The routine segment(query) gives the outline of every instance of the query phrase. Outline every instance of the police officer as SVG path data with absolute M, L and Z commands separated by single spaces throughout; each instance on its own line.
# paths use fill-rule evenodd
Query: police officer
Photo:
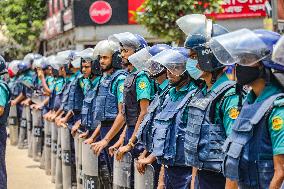
M 161 111 L 155 116 L 153 124 L 154 133 L 152 154 L 157 157 L 158 163 L 165 165 L 165 180 L 166 188 L 186 188 L 190 187 L 192 167 L 186 166 L 184 153 L 180 153 L 184 150 L 184 141 L 185 129 L 187 121 L 187 112 L 186 103 L 189 101 L 196 91 L 197 87 L 194 80 L 191 78 L 186 70 L 186 63 L 188 56 L 184 56 L 181 51 L 169 49 L 163 51 L 150 59 L 151 61 L 156 62 L 167 68 L 167 76 L 171 86 L 172 86 L 161 107 Z
M 122 111 L 123 93 L 123 87 L 125 76 L 127 73 L 123 70 L 121 70 L 121 60 L 119 50 L 119 46 L 115 43 L 111 41 L 107 40 L 103 40 L 98 43 L 95 48 L 94 56 L 99 56 L 100 60 L 100 65 L 103 72 L 102 78 L 98 86 L 96 99 L 94 103 L 94 122 L 101 121 L 101 127 L 99 127 L 93 132 L 98 133 L 98 128 L 100 132 L 100 141 L 94 143 L 92 149 L 94 150 L 95 154 L 100 155 L 99 157 L 100 173 L 101 181 L 106 188 L 111 187 L 112 183 L 112 163 L 113 159 L 109 157 L 106 147 L 110 147 L 117 141 L 119 134 L 118 134 L 120 129 L 124 124 L 124 119 Z
M 160 107 L 169 88 L 168 82 L 166 74 L 166 69 L 158 64 L 148 60 L 153 56 L 166 49 L 170 49 L 171 47 L 165 44 L 158 44 L 148 48 L 144 48 L 129 57 L 129 61 L 137 68 L 148 71 L 149 76 L 155 80 L 157 91 L 155 95 L 153 100 L 148 108 L 148 112 L 147 114 L 141 123 L 137 134 L 137 138 L 139 143 L 143 144 L 144 152 L 137 158 L 139 159 L 136 165 L 138 170 L 140 174 L 144 174 L 147 164 L 152 164 L 155 160 L 155 158 L 151 158 L 152 145 L 153 145 L 152 141 L 153 119 L 158 112 L 160 111 Z M 153 188 L 157 187 L 159 177 L 160 169 L 160 165 L 153 163 L 154 168 L 153 172 L 149 170 L 150 171 L 146 172 L 152 175 L 145 175 L 146 179 L 149 177 L 154 178 L 154 182 L 150 183 Z M 144 185 L 144 183 L 136 183 L 139 182 L 135 180 L 135 187 L 140 184 Z M 148 168 L 151 169 L 151 166 Z
M 217 24 L 212 24 L 212 20 L 207 19 L 204 15 L 195 14 L 184 16 L 177 20 L 177 24 L 188 36 L 185 42 L 185 47 L 190 49 L 190 58 L 197 62 L 197 67 L 203 72 L 197 75 L 205 81 L 206 87 L 195 95 L 189 103 L 188 120 L 185 139 L 185 149 L 186 163 L 199 169 L 197 171 L 199 183 L 201 189 L 218 188 L 225 188 L 225 184 L 230 188 L 235 187 L 235 184 L 226 179 L 222 174 L 222 163 L 224 154 L 221 148 L 226 138 L 230 134 L 234 122 L 238 115 L 241 104 L 240 97 L 240 93 L 236 92 L 236 87 L 235 82 L 229 80 L 224 71 L 224 66 L 214 56 L 211 49 L 207 45 L 208 40 L 212 37 L 224 34 L 229 32 L 225 28 Z
M 284 178 L 283 136 L 284 132 L 283 125 L 283 99 L 284 95 L 283 90 L 283 70 L 284 72 L 283 62 L 276 58 L 276 62 L 272 61 L 271 58 L 273 47 L 280 38 L 279 34 L 271 31 L 263 30 L 254 30 L 242 29 L 211 40 L 210 45 L 215 55 L 221 63 L 226 65 L 236 63 L 236 72 L 237 82 L 241 85 L 248 85 L 252 89 L 248 94 L 240 113 L 233 127 L 232 133 L 227 139 L 223 147 L 226 154 L 224 160 L 224 174 L 227 178 L 238 181 L 239 188 L 280 188 Z
M 0 121 L 1 125 L 0 132 L 0 184 L 1 188 L 5 189 L 7 188 L 7 184 L 6 165 L 5 160 L 6 142 L 7 136 L 6 129 L 7 119 L 9 114 L 10 104 L 10 98 L 11 94 L 7 84 L 2 80 L 0 82 L 0 97 L 1 95 L 0 102 Z M 1 55 L 0 58 L 0 75 L 7 73 L 5 60 Z
M 9 119 L 8 121 L 9 127 L 10 141 L 11 145 L 17 145 L 18 143 L 18 137 L 19 117 L 19 106 L 11 106 L 9 115 Z M 15 99 L 19 94 L 20 92 L 18 80 L 19 77 L 17 65 L 21 62 L 18 60 L 13 60 L 8 66 L 8 71 L 10 78 L 8 85 L 11 91 L 11 100 Z

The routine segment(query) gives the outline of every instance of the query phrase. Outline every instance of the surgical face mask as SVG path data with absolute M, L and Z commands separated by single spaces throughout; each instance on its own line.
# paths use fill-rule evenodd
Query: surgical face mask
M 191 59 L 189 58 L 187 61 L 186 65 L 186 69 L 191 77 L 196 80 L 198 80 L 201 76 L 203 73 L 203 71 L 199 70 L 196 66 L 198 62 L 197 60 Z
M 263 73 L 263 70 L 258 67 L 243 66 L 237 65 L 236 68 L 236 72 L 237 82 L 242 85 L 245 85 L 249 84 L 257 79 L 262 77 Z

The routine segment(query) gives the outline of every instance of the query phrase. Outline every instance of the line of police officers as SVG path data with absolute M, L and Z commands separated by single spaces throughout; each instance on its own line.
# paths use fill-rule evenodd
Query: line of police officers
M 127 32 L 115 34 L 97 44 L 94 49 L 89 48 L 79 52 L 68 50 L 46 58 L 36 54 L 29 54 L 21 61 L 14 61 L 7 65 L 10 77 L 9 88 L 1 79 L 0 88 L 0 122 L 2 126 L 0 132 L 0 188 L 6 188 L 5 162 L 5 123 L 10 112 L 9 122 L 11 143 L 18 144 L 18 148 L 28 148 L 28 155 L 39 161 L 56 184 L 56 188 L 87 188 L 186 188 L 215 189 L 230 188 L 253 189 L 280 188 L 284 178 L 284 92 L 284 38 L 277 33 L 264 30 L 253 30 L 243 29 L 232 32 L 199 14 L 191 14 L 180 18 L 175 22 L 187 36 L 184 47 L 174 47 L 164 44 L 158 44 L 150 47 L 142 36 Z M 234 65 L 237 82 L 229 80 L 225 72 L 228 65 Z M 5 61 L 1 59 L 0 71 L 5 72 Z

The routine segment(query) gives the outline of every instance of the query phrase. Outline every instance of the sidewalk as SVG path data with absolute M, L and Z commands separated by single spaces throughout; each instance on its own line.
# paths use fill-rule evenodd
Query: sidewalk
M 27 150 L 20 150 L 15 146 L 11 146 L 9 143 L 9 139 L 7 142 L 6 159 L 8 179 L 8 189 L 20 189 L 18 188 L 25 189 L 54 189 L 55 185 L 51 182 L 51 176 L 47 176 L 45 173 L 45 170 L 39 169 L 39 162 L 35 162 L 30 158 L 28 158 L 27 154 Z

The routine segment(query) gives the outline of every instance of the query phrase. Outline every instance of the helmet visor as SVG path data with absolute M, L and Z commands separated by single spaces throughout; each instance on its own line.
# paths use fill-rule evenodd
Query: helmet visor
M 189 14 L 191 15 L 186 15 L 176 20 L 176 23 L 179 27 L 187 36 L 189 35 L 193 35 L 197 34 L 201 35 L 206 36 L 206 30 L 207 20 L 205 15 L 199 14 Z
M 155 67 L 154 62 L 158 63 L 167 68 L 168 71 L 177 76 L 179 76 L 183 74 L 186 70 L 186 64 L 187 58 L 183 55 L 180 53 L 176 51 L 171 49 L 168 49 L 161 52 L 154 56 L 150 59 L 152 67 Z M 158 69 L 157 67 L 156 70 Z
M 255 34 L 251 31 L 247 29 L 243 29 L 215 37 L 212 38 L 209 43 L 210 47 L 213 52 L 215 56 L 221 64 L 226 65 L 238 64 L 245 66 L 250 66 L 258 62 L 263 59 L 269 55 L 267 47 L 263 41 Z
M 284 36 L 282 36 L 278 42 L 276 44 L 273 50 L 272 59 L 274 62 L 284 66 Z
M 129 62 L 139 71 L 141 71 L 145 69 L 145 63 L 153 56 L 149 53 L 149 49 L 150 48 L 146 47 L 142 49 L 132 55 L 128 57 Z

